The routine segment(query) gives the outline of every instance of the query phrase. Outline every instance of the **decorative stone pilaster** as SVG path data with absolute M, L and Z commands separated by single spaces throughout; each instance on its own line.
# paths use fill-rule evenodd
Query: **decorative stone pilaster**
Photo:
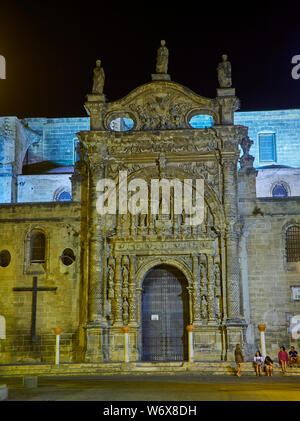
M 103 118 L 105 111 L 105 98 L 104 94 L 91 94 L 87 95 L 87 102 L 85 102 L 84 106 L 87 112 L 90 117 L 90 122 L 91 130 L 95 130 L 104 129 L 103 122 Z
M 228 226 L 225 236 L 225 242 L 227 262 L 227 314 L 228 318 L 227 323 L 242 323 L 242 318 L 240 308 L 240 269 L 238 257 L 239 233 L 235 230 L 238 228 L 237 221 L 238 210 L 237 207 L 237 163 L 235 157 L 228 159 L 224 159 L 223 164 L 224 190 L 224 207 Z
M 208 290 L 207 297 L 208 318 L 208 324 L 214 324 L 216 323 L 215 310 L 214 289 L 214 272 L 213 261 L 212 256 L 208 255 L 207 260 L 208 277 L 207 292 Z
M 233 88 L 220 88 L 218 89 L 217 90 L 217 100 L 220 106 L 221 116 L 221 124 L 225 125 L 229 125 L 234 124 L 234 112 L 239 109 L 239 100 L 235 95 L 235 89 Z

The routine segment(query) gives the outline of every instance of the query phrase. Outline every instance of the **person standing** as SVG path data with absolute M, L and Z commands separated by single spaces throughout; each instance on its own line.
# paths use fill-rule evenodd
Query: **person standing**
M 257 351 L 254 358 L 254 361 L 256 373 L 257 377 L 259 374 L 261 377 L 262 373 L 262 365 L 264 360 L 259 351 Z
M 282 371 L 284 374 L 286 371 L 286 364 L 289 360 L 289 357 L 287 352 L 286 351 L 284 346 L 280 347 L 280 352 L 279 350 L 278 356 L 279 364 L 281 365 Z
M 245 358 L 241 350 L 240 344 L 238 344 L 236 345 L 235 354 L 235 361 L 237 366 L 237 370 L 236 374 L 239 378 L 241 376 L 240 372 L 242 367 L 242 363 L 245 362 Z
M 266 356 L 265 361 L 265 368 L 267 376 L 272 376 L 273 364 L 273 363 L 272 359 L 268 356 Z

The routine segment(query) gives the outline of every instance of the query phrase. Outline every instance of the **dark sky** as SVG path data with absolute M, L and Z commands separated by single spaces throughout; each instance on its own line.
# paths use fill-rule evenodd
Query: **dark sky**
M 96 59 L 100 58 L 106 74 L 104 91 L 109 101 L 121 98 L 139 85 L 150 81 L 155 68 L 156 52 L 161 39 L 165 39 L 169 50 L 169 71 L 172 80 L 181 83 L 201 95 L 215 98 L 217 83 L 216 67 L 223 53 L 227 53 L 232 64 L 233 85 L 241 102 L 241 111 L 252 110 L 300 108 L 300 79 L 294 80 L 291 75 L 292 65 L 291 60 L 294 55 L 300 55 L 300 6 L 285 6 L 289 1 L 281 2 L 281 9 L 272 2 L 254 2 L 224 3 L 223 7 L 214 1 L 201 2 L 182 1 L 169 3 L 149 1 L 140 2 L 143 6 L 135 7 L 128 1 L 119 6 L 114 2 L 102 1 L 58 2 L 54 1 L 26 2 L 2 1 L 0 11 L 0 54 L 7 59 L 7 80 L 0 80 L 0 115 L 15 115 L 19 117 L 73 117 L 86 115 L 83 105 L 86 94 L 91 91 L 93 69 Z

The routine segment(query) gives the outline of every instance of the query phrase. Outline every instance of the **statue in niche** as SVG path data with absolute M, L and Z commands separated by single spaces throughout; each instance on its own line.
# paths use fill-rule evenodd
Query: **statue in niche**
M 113 298 L 114 298 L 114 291 L 113 287 L 114 281 L 114 272 L 113 268 L 109 266 L 108 281 L 108 285 L 109 289 L 108 296 L 110 299 Z
M 161 40 L 161 46 L 157 51 L 156 69 L 156 73 L 159 74 L 167 74 L 168 64 L 168 59 L 169 53 L 167 48 L 165 45 L 165 41 L 163 40 Z
M 205 266 L 202 263 L 200 266 L 200 283 L 203 288 L 205 286 L 207 281 L 206 270 Z
M 114 297 L 114 273 L 115 263 L 113 258 L 111 257 L 109 257 L 108 262 L 108 297 L 111 299 L 115 298 Z
M 123 319 L 124 323 L 127 323 L 128 321 L 128 306 L 129 308 L 128 302 L 126 297 L 123 302 Z
M 202 296 L 201 305 L 201 316 L 203 320 L 204 318 L 204 321 L 207 317 L 207 304 L 206 297 L 204 296 Z
M 93 84 L 92 93 L 95 94 L 102 94 L 103 92 L 105 77 L 104 71 L 102 67 L 101 66 L 101 60 L 97 60 L 96 63 L 96 68 L 95 66 L 93 74 L 94 72 Z
M 217 68 L 219 84 L 221 88 L 230 88 L 232 84 L 231 75 L 231 64 L 227 59 L 227 55 L 223 54 L 225 55 L 222 55 L 222 59 L 223 61 L 219 64 Z
M 127 267 L 123 266 L 122 270 L 123 276 L 123 284 L 122 295 L 123 297 L 127 297 L 128 295 L 128 284 L 129 276 Z

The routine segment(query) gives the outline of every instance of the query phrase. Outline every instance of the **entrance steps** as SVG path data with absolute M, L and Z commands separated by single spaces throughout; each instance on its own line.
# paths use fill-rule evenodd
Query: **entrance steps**
M 214 375 L 227 375 L 231 376 L 235 375 L 236 367 L 234 362 L 222 361 L 198 361 L 193 363 L 187 362 L 135 362 L 123 363 L 119 362 L 113 363 L 62 363 L 58 365 L 45 363 L 27 364 L 6 364 L 0 365 L 0 378 L 11 377 L 38 376 L 90 376 L 111 375 L 115 374 L 122 375 L 173 375 L 180 374 L 209 376 Z M 292 368 L 288 367 L 286 374 L 282 374 L 278 363 L 274 363 L 273 376 L 300 376 L 300 367 L 296 368 Z M 256 376 L 255 370 L 252 362 L 243 363 L 241 372 L 242 376 Z

